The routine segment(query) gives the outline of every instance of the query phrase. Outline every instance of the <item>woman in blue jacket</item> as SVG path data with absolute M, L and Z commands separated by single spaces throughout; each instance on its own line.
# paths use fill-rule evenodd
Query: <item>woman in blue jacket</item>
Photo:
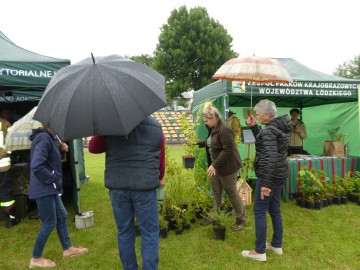
M 53 261 L 42 257 L 43 250 L 49 236 L 55 227 L 63 249 L 63 257 L 69 257 L 82 254 L 89 250 L 82 247 L 77 248 L 72 246 L 68 232 L 67 221 L 68 214 L 61 200 L 62 188 L 62 178 L 61 151 L 68 152 L 67 144 L 57 141 L 52 130 L 43 124 L 42 128 L 34 129 L 30 138 L 32 142 L 30 154 L 30 168 L 31 172 L 30 175 L 29 198 L 36 201 L 39 214 L 41 218 L 42 224 L 34 245 L 32 257 L 29 268 L 39 267 L 43 268 L 52 267 L 56 265 Z

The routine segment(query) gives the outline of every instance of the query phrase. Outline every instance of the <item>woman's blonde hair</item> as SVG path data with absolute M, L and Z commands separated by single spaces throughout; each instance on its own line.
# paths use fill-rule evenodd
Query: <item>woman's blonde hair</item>
M 221 118 L 220 114 L 217 108 L 213 106 L 212 102 L 207 102 L 204 106 L 202 113 L 203 116 L 205 117 L 212 118 L 214 117 L 218 119 L 222 119 Z

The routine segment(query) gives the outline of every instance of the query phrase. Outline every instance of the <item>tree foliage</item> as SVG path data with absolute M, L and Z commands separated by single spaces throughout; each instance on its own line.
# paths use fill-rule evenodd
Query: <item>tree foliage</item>
M 353 60 L 343 62 L 343 63 L 339 65 L 334 74 L 334 75 L 346 78 L 353 79 L 360 79 L 360 55 L 356 56 L 352 59 Z
M 166 24 L 162 26 L 153 61 L 153 68 L 164 75 L 166 79 L 166 93 L 169 100 L 179 96 L 183 92 L 187 91 L 191 89 L 197 90 L 214 81 L 210 78 L 222 64 L 237 55 L 231 48 L 232 36 L 228 35 L 226 29 L 216 21 L 208 16 L 207 10 L 202 7 L 193 8 L 188 11 L 184 5 L 178 9 L 173 10 Z
M 149 67 L 153 66 L 152 65 L 153 59 L 153 57 L 147 54 L 143 54 L 139 56 L 131 56 L 130 59 L 135 60 L 133 61 L 139 62 L 148 66 Z

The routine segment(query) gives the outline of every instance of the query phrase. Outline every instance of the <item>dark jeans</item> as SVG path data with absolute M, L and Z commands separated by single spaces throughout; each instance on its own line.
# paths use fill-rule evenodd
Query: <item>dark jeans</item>
M 137 191 L 115 190 L 110 190 L 110 197 L 112 205 L 114 217 L 118 228 L 118 247 L 120 257 L 124 270 L 137 270 L 138 266 L 136 258 L 135 245 L 134 214 L 135 215 L 139 225 L 141 237 L 141 251 L 143 270 L 154 270 L 158 269 L 159 253 L 159 229 L 158 208 L 155 190 L 149 191 Z
M 43 250 L 49 236 L 55 227 L 61 243 L 63 250 L 69 249 L 72 245 L 68 232 L 68 228 L 67 221 L 68 214 L 65 208 L 59 195 L 50 195 L 52 196 L 47 196 L 36 199 L 39 214 L 41 218 L 42 224 L 34 245 L 33 254 L 33 258 L 39 258 L 42 256 Z
M 273 234 L 271 244 L 274 247 L 282 247 L 283 232 L 282 215 L 281 217 L 280 204 L 281 190 L 285 179 L 273 179 L 271 188 L 271 192 L 270 196 L 266 196 L 261 201 L 260 194 L 262 183 L 262 179 L 258 178 L 256 183 L 254 209 L 256 234 L 255 251 L 259 253 L 265 253 L 266 242 L 267 228 L 267 224 L 266 215 L 268 211 L 270 215 L 272 222 L 273 230 Z

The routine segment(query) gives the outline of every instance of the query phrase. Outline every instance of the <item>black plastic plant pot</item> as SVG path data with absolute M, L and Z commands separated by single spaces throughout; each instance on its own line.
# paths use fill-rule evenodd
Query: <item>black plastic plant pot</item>
M 168 222 L 169 222 L 168 225 L 168 229 L 171 230 L 176 230 L 178 226 L 177 225 L 177 220 L 175 218 L 171 218 Z
M 203 217 L 202 212 L 203 212 L 201 208 L 197 208 L 196 210 L 195 208 L 195 215 L 197 219 L 202 219 Z
M 160 228 L 160 230 L 159 234 L 161 238 L 167 238 L 168 233 L 168 229 L 166 228 Z
M 184 157 L 183 155 L 183 166 L 188 169 L 190 169 L 194 168 L 195 162 L 195 157 Z
M 196 224 L 196 218 L 192 218 L 191 220 L 190 218 L 190 223 L 194 224 L 195 222 Z
M 213 228 L 214 236 L 214 237 L 216 240 L 220 240 L 225 241 L 225 238 L 226 228 L 215 228 L 217 227 Z
M 183 229 L 186 230 L 190 230 L 190 224 L 188 223 L 183 223 L 182 226 Z

